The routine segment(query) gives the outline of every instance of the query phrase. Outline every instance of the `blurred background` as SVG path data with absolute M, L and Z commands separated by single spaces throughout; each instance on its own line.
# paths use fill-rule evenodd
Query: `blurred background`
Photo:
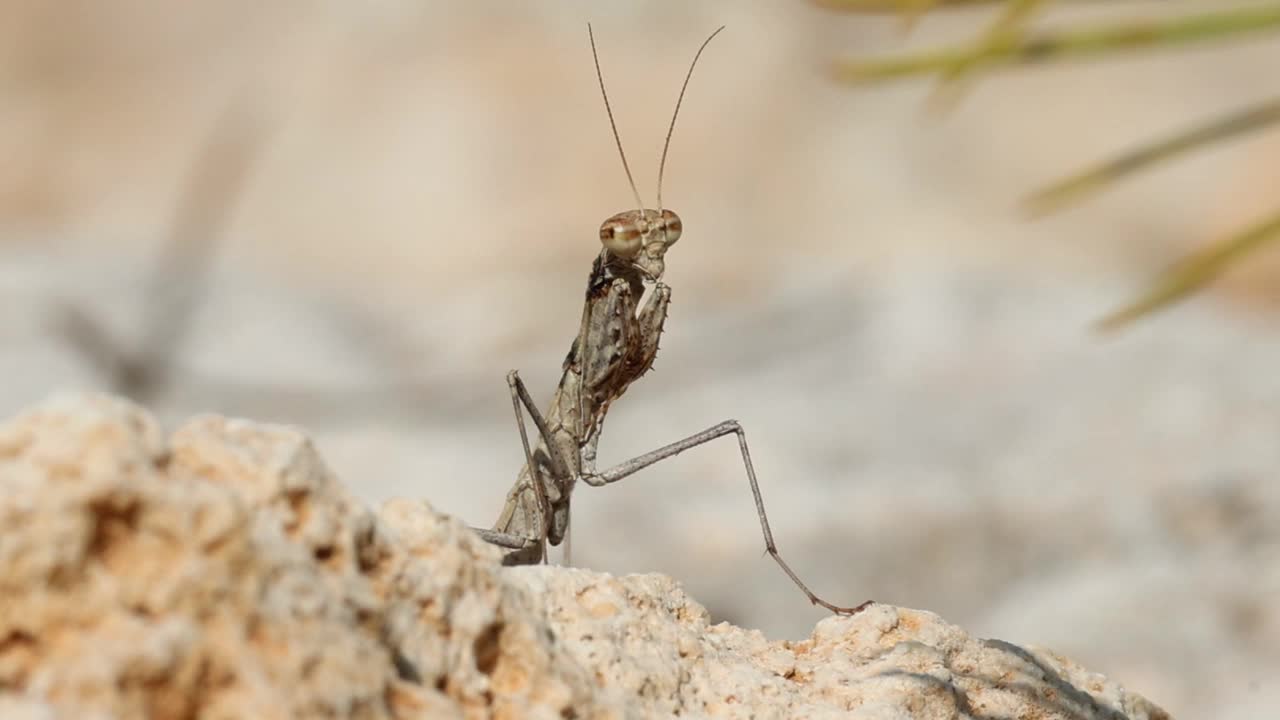
M 656 368 L 613 406 L 600 448 L 604 467 L 731 417 L 744 423 L 781 553 L 820 594 L 843 605 L 870 599 L 931 610 L 979 635 L 1051 647 L 1144 693 L 1180 717 L 1267 718 L 1280 706 L 1280 263 L 1270 252 L 1190 301 L 1108 337 L 1089 328 L 1174 257 L 1251 219 L 1278 197 L 1280 136 L 1265 133 L 1175 162 L 1069 213 L 1030 223 L 1016 211 L 1019 197 L 1068 171 L 1250 100 L 1280 61 L 1275 39 L 991 75 L 949 116 L 925 113 L 926 82 L 852 89 L 832 79 L 831 60 L 969 40 L 980 28 L 972 13 L 931 15 L 908 37 L 894 18 L 839 15 L 803 2 L 744 3 L 432 2 L 304 3 L 3 0 L 0 9 L 0 402 L 5 417 L 59 389 L 112 389 L 139 397 L 171 426 L 194 413 L 215 412 L 305 426 L 337 473 L 369 502 L 416 496 L 475 525 L 491 525 L 522 460 L 503 374 L 518 367 L 540 403 L 549 398 L 577 324 L 599 221 L 633 205 L 596 85 L 585 24 L 592 20 L 621 135 L 643 196 L 652 203 L 660 149 L 679 85 L 699 42 L 726 23 L 695 72 L 671 146 L 662 197 L 686 224 L 666 270 L 675 299 Z M 611 572 L 670 573 L 720 619 L 796 639 L 821 618 L 766 557 L 735 444 L 724 439 L 602 490 L 582 486 L 574 496 L 573 564 Z M 1046 25 L 1216 5 L 1215 2 L 1075 3 L 1048 14 Z

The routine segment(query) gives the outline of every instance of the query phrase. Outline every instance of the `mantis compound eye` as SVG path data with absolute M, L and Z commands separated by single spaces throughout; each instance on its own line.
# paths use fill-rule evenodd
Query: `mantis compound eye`
M 682 221 L 673 211 L 664 209 L 658 223 L 658 228 L 663 234 L 667 246 L 673 245 L 681 236 L 682 232 Z
M 628 259 L 636 257 L 640 251 L 644 234 L 641 229 L 634 221 L 614 216 L 603 223 L 600 228 L 600 239 L 605 248 L 620 257 Z

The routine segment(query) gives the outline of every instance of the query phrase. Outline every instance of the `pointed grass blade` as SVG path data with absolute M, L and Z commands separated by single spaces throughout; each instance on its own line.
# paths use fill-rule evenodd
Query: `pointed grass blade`
M 1000 15 L 986 30 L 979 41 L 978 45 L 988 45 L 999 41 L 1003 38 L 1016 38 L 1022 36 L 1024 28 L 1037 11 L 1042 10 L 1048 4 L 1047 0 L 1008 0 Z M 971 57 L 941 71 L 936 85 L 928 103 L 936 112 L 944 112 L 955 107 L 963 97 L 969 85 L 966 81 L 971 76 L 975 60 Z
M 1280 97 L 1265 102 L 1138 148 L 1054 183 L 1033 193 L 1023 201 L 1024 208 L 1032 217 L 1039 217 L 1078 203 L 1131 175 L 1195 149 L 1280 122 Z
M 1242 258 L 1280 237 L 1280 212 L 1237 234 L 1217 242 L 1202 250 L 1186 256 L 1155 279 L 1144 293 L 1131 303 L 1107 315 L 1096 323 L 1095 331 L 1111 332 L 1182 299 L 1205 286 Z
M 909 13 L 923 4 L 944 9 L 968 7 L 998 4 L 1007 0 L 810 0 L 815 5 L 833 10 L 853 13 L 876 14 Z
M 887 81 L 916 75 L 938 73 L 959 65 L 984 66 L 1027 65 L 1050 61 L 1088 58 L 1127 50 L 1160 49 L 1213 41 L 1235 36 L 1280 29 L 1280 3 L 1251 6 L 1164 20 L 1149 20 L 1020 37 L 1003 37 L 985 45 L 936 49 L 920 53 L 863 60 L 837 60 L 832 70 L 837 79 L 849 83 L 865 83 Z

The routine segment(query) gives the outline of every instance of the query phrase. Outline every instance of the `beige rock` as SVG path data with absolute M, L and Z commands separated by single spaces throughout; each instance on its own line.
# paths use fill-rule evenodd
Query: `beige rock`
M 606 693 L 644 709 L 644 715 L 705 715 L 729 717 L 980 718 L 1092 719 L 1167 718 L 1167 714 L 1140 696 L 1051 652 L 973 638 L 929 612 L 876 605 L 856 617 L 821 620 L 810 639 L 799 642 L 770 642 L 759 633 L 724 624 L 710 625 L 705 609 L 685 596 L 668 576 L 651 575 L 617 578 L 582 570 L 549 567 L 513 568 L 510 578 L 543 598 L 548 619 L 575 660 L 596 670 Z
M 770 642 L 759 633 L 709 621 L 708 613 L 663 575 L 622 577 L 557 567 L 501 568 L 497 553 L 456 521 L 418 501 L 392 501 L 376 515 L 348 494 L 300 431 L 208 416 L 189 421 L 166 443 L 153 418 L 128 402 L 105 396 L 60 396 L 0 427 L 0 716 L 26 718 L 191 718 L 662 717 L 666 716 L 918 718 L 1165 718 L 1166 714 L 1143 698 L 1052 653 L 974 638 L 929 613 L 878 605 L 857 617 L 824 619 L 805 642 Z

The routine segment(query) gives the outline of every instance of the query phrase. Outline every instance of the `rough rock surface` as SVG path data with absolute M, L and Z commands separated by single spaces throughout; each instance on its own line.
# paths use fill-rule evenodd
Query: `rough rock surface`
M 557 567 L 501 568 L 497 554 L 458 522 L 417 501 L 392 501 L 375 514 L 363 506 L 334 478 L 305 436 L 296 430 L 208 416 L 191 420 L 167 440 L 152 417 L 126 401 L 104 396 L 56 396 L 0 427 L 0 716 L 22 718 L 182 718 L 655 717 L 672 716 L 916 718 L 1167 718 L 1147 700 L 1050 652 L 974 638 L 929 613 L 878 605 L 854 618 L 827 618 L 802 642 L 770 642 L 759 633 L 709 621 L 707 612 L 663 575 L 621 577 Z

